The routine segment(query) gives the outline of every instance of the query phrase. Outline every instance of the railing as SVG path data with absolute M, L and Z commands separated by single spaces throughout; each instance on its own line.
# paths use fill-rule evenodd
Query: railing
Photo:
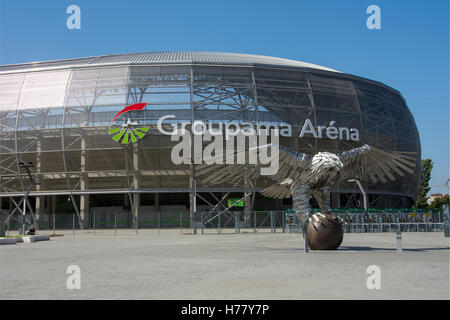
M 191 220 L 190 212 L 146 212 L 140 213 L 136 224 L 133 219 L 133 215 L 129 212 L 112 209 L 106 212 L 91 212 L 88 219 L 85 223 L 86 227 L 85 231 L 95 235 L 96 231 L 112 230 L 116 236 L 118 231 L 126 229 L 138 231 L 145 229 L 160 234 L 161 230 L 179 230 L 179 234 L 196 232 L 201 234 L 208 233 L 219 233 L 268 232 L 272 233 L 281 232 L 290 232 L 299 233 L 303 228 L 296 214 L 282 211 L 253 211 L 197 212 Z M 418 232 L 436 232 L 443 231 L 443 216 L 440 210 L 427 211 L 419 210 L 396 210 L 391 209 L 377 210 L 371 210 L 366 214 L 359 209 L 344 210 L 340 209 L 333 209 L 333 213 L 339 216 L 345 223 L 343 227 L 345 232 L 349 233 L 372 232 L 393 232 L 399 228 L 403 231 Z M 80 232 L 78 219 L 75 213 L 59 213 L 57 214 L 45 215 L 41 217 L 38 229 L 43 230 L 52 230 L 55 234 L 57 230 L 72 230 L 74 235 Z M 18 232 L 22 227 L 21 216 L 16 215 L 8 220 L 4 213 L 1 218 L 5 223 L 7 232 Z M 32 217 L 27 215 L 25 220 L 32 222 Z M 25 227 L 31 227 L 30 222 Z

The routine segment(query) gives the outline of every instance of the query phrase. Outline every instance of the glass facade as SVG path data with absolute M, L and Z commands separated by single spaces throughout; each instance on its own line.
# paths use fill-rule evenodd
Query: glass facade
M 57 67 L 0 69 L 0 195 L 5 199 L 22 195 L 30 182 L 26 174 L 17 162 L 34 163 L 33 173 L 41 184 L 32 189 L 32 196 L 45 198 L 54 195 L 70 195 L 81 196 L 81 211 L 89 209 L 89 195 L 112 194 L 126 202 L 142 195 L 142 199 L 153 193 L 164 193 L 170 204 L 171 197 L 189 206 L 191 187 L 191 169 L 189 165 L 174 165 L 170 158 L 171 148 L 177 142 L 171 142 L 169 136 L 161 135 L 156 128 L 158 118 L 167 114 L 176 114 L 176 121 L 202 120 L 210 122 L 231 120 L 293 125 L 293 138 L 281 138 L 281 144 L 298 151 L 313 154 L 320 151 L 341 152 L 366 143 L 383 149 L 408 152 L 418 160 L 415 173 L 384 184 L 366 184 L 367 189 L 377 197 L 372 205 L 390 207 L 409 206 L 415 201 L 420 181 L 421 155 L 419 135 L 413 118 L 402 96 L 396 91 L 380 83 L 337 72 L 316 69 L 277 65 L 201 63 L 130 63 L 85 64 Z M 114 141 L 108 131 L 112 117 L 126 106 L 142 102 L 148 103 L 143 111 L 130 112 L 126 117 L 149 129 L 149 133 L 137 143 L 124 146 Z M 361 141 L 318 139 L 298 136 L 305 119 L 310 119 L 315 127 L 334 121 L 337 127 L 358 128 Z M 231 187 L 225 183 L 220 186 L 204 186 L 197 180 L 198 194 L 224 191 Z M 334 186 L 334 195 L 358 193 L 355 185 L 345 183 Z M 331 197 L 335 207 L 343 206 L 339 197 Z M 249 192 L 265 186 L 260 181 Z M 116 120 L 123 123 L 125 116 Z

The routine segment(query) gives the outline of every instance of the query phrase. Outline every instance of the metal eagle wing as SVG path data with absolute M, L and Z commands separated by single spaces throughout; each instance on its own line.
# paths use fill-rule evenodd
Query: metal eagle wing
M 271 147 L 271 152 L 278 151 L 279 163 L 279 170 L 273 175 L 264 175 L 262 176 L 276 181 L 281 182 L 287 178 L 293 178 L 309 167 L 312 157 L 306 154 L 296 152 L 286 147 L 275 144 L 268 144 L 233 153 L 233 161 L 225 160 L 225 164 L 205 164 L 197 166 L 197 175 L 203 177 L 202 182 L 206 184 L 214 184 L 222 182 L 228 182 L 234 184 L 242 180 L 248 179 L 253 180 L 261 176 L 261 168 L 263 165 L 260 160 L 259 153 L 265 149 Z M 252 164 L 248 164 L 250 152 L 256 152 L 257 158 Z M 245 159 L 245 164 L 236 164 L 236 159 Z M 209 159 L 210 161 L 215 159 Z
M 344 164 L 338 179 L 343 181 L 348 179 L 355 178 L 365 181 L 369 180 L 374 183 L 381 182 L 386 183 L 388 179 L 394 181 L 396 177 L 395 174 L 403 176 L 407 173 L 413 174 L 415 172 L 411 169 L 416 166 L 416 157 L 407 156 L 405 152 L 385 151 L 366 144 L 364 146 L 340 153 L 337 155 Z M 416 153 L 407 153 L 413 155 Z
M 262 195 L 267 197 L 274 198 L 278 199 L 289 198 L 293 195 L 292 194 L 290 186 L 292 185 L 293 181 L 292 179 L 288 178 L 281 182 L 268 187 L 261 191 L 260 192 Z

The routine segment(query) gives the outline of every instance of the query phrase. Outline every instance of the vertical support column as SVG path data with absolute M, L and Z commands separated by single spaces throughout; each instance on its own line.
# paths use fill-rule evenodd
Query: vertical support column
M 252 193 L 250 192 L 244 192 L 243 197 L 244 207 L 243 226 L 246 227 L 250 227 L 251 223 L 251 212 L 253 208 L 253 202 Z M 246 172 L 244 181 L 245 185 L 245 188 L 249 188 L 251 184 L 251 182 Z M 251 144 L 248 146 L 252 147 L 252 143 L 250 138 L 249 143 Z
M 189 193 L 190 207 L 190 226 L 192 229 L 194 234 L 196 234 L 196 224 L 195 220 L 196 204 L 196 193 L 195 191 Z M 190 182 L 190 186 L 191 190 L 192 190 L 196 189 L 195 182 L 195 178 L 193 178 L 191 176 Z
M 56 212 L 56 197 L 57 196 L 53 195 L 51 197 L 51 217 L 49 217 L 49 221 L 51 221 L 52 226 L 53 230 L 55 228 L 54 223 L 55 219 L 54 219 Z
M 312 88 L 308 74 L 306 74 L 305 73 L 308 87 L 308 96 L 309 96 L 312 108 L 312 112 L 313 118 L 314 119 L 313 123 L 316 127 L 318 125 L 317 116 L 317 108 L 316 106 Z M 318 151 L 318 139 L 314 139 L 315 141 L 315 153 L 319 152 Z M 297 139 L 292 139 L 295 140 L 299 140 Z
M 131 209 L 130 206 L 130 197 L 128 193 L 124 193 L 126 194 L 123 194 L 124 200 L 124 204 L 123 208 L 124 210 L 128 210 L 128 212 L 133 211 L 132 207 Z M 132 226 L 132 218 L 130 221 L 130 215 L 128 214 L 126 218 L 127 222 L 127 227 Z
M 155 212 L 159 212 L 160 210 L 160 195 L 159 193 L 155 193 L 154 196 L 155 206 L 154 204 Z M 160 177 L 159 175 L 155 177 L 155 188 L 159 190 L 161 187 L 161 175 Z
M 335 192 L 332 192 L 331 195 L 331 207 L 337 208 L 341 208 L 340 199 L 340 194 Z
M 155 193 L 154 197 L 156 198 L 154 198 L 155 202 L 155 212 L 159 212 L 160 208 L 159 195 L 159 193 Z
M 7 216 L 8 215 L 4 215 L 2 211 L 2 197 L 0 197 L 0 237 L 5 236 L 6 226 L 6 224 L 4 224 L 4 220 Z
M 245 192 L 244 195 L 244 211 L 249 212 L 247 211 L 252 211 L 251 194 L 250 192 Z
M 42 207 L 44 200 L 43 202 L 43 197 L 39 196 L 36 196 L 35 203 L 35 216 L 36 222 L 35 220 L 36 226 L 36 228 L 39 229 L 43 226 L 42 215 L 43 212 Z M 40 186 L 38 185 L 37 184 L 36 189 Z
M 254 72 L 254 68 L 252 68 L 251 71 L 252 81 L 252 85 L 254 97 L 255 113 L 255 119 L 258 126 L 260 122 L 259 107 L 256 80 Z M 250 194 L 249 196 L 244 198 L 245 204 L 244 202 L 245 210 L 246 211 L 253 211 L 254 205 L 255 195 L 254 193 L 250 200 Z M 248 227 L 250 227 L 251 221 L 251 212 L 249 212 L 245 218 L 246 221 L 248 221 Z M 256 232 L 256 213 L 254 213 L 254 232 Z M 248 182 L 246 178 L 246 187 Z M 249 207 L 246 207 L 248 203 Z M 296 139 L 291 139 L 294 140 L 298 140 Z
M 138 193 L 133 193 L 133 215 L 133 228 L 138 228 L 139 217 L 140 199 L 140 194 Z
M 195 235 L 197 232 L 197 228 L 196 219 L 195 215 L 197 210 L 196 205 L 196 200 L 197 196 L 196 195 L 197 191 L 196 184 L 196 180 L 194 148 L 194 137 L 192 127 L 194 123 L 195 119 L 194 92 L 194 88 L 193 79 L 194 78 L 193 71 L 193 67 L 191 67 L 190 82 L 190 97 L 191 119 L 190 141 L 191 145 L 191 163 L 190 170 L 191 168 L 190 177 L 190 186 L 191 190 L 190 195 L 190 225 Z
M 252 207 L 252 200 L 251 193 L 244 193 L 244 227 L 251 227 L 251 213 L 253 208 Z
M 133 178 L 133 189 L 139 189 L 140 187 L 139 161 L 139 150 L 136 144 L 134 144 L 133 147 L 133 167 L 134 171 Z M 133 193 L 132 198 L 133 196 L 133 227 L 137 229 L 138 227 L 139 218 L 140 200 L 140 193 Z
M 88 194 L 84 194 L 80 196 L 80 216 L 84 223 L 84 226 L 86 229 L 89 228 L 89 210 L 90 212 L 89 203 L 89 196 Z M 84 179 L 83 179 L 80 186 L 81 186 L 82 190 L 86 188 L 87 182 L 82 183 Z
M 38 182 L 42 183 L 35 186 L 37 192 L 39 192 L 41 188 L 43 182 L 41 176 L 40 178 L 41 168 L 41 148 L 42 148 L 41 144 L 41 140 L 36 141 L 36 171 Z M 42 213 L 43 213 L 41 208 L 43 204 L 43 197 L 39 196 L 37 196 L 35 200 L 35 218 L 36 228 L 39 229 L 43 223 L 42 218 L 43 218 Z
M 6 219 L 5 222 L 6 226 L 5 224 L 6 231 L 5 235 L 8 236 L 11 229 L 10 223 L 13 221 L 11 215 L 12 210 L 14 210 L 12 206 L 12 200 L 11 198 L 6 200 L 8 200 L 8 211 L 5 218 Z
M 80 183 L 80 188 L 82 192 L 88 189 L 88 177 L 86 173 L 86 141 L 84 136 L 82 134 L 81 141 L 81 173 L 82 175 Z M 80 197 L 80 216 L 83 222 L 84 227 L 87 228 L 89 227 L 89 194 L 82 194 Z

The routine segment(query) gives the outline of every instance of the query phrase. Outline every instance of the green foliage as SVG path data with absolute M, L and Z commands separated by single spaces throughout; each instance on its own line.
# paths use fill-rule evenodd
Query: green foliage
M 432 202 L 429 206 L 430 209 L 441 209 L 443 205 L 449 205 L 449 196 L 448 194 L 443 197 L 437 199 Z
M 422 160 L 422 181 L 420 187 L 419 195 L 415 205 L 414 207 L 417 208 L 428 208 L 427 197 L 428 192 L 431 190 L 431 186 L 430 188 L 429 183 L 431 176 L 431 171 L 433 167 L 433 163 L 431 159 L 427 158 Z

